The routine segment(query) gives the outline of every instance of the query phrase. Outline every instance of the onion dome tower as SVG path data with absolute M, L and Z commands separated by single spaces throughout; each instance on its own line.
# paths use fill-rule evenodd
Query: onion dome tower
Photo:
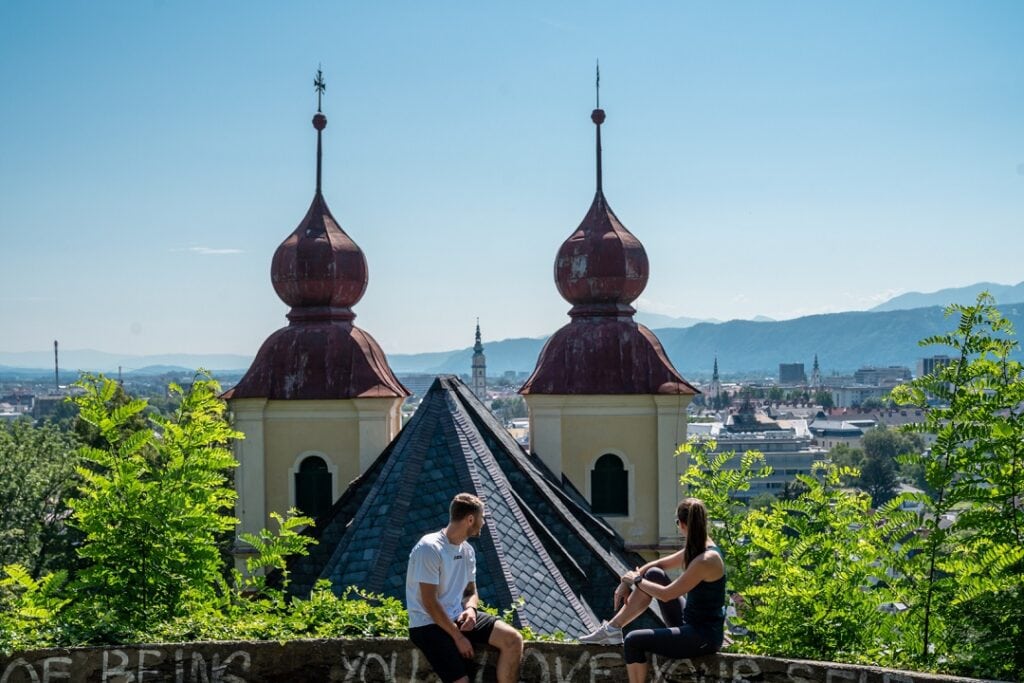
M 283 513 L 292 506 L 314 516 L 328 508 L 345 484 L 360 474 L 396 435 L 401 426 L 400 405 L 409 392 L 394 375 L 379 344 L 365 331 L 355 326 L 353 306 L 361 299 L 369 283 L 365 254 L 335 220 L 322 194 L 322 135 L 328 121 L 320 108 L 325 85 L 319 69 L 314 84 L 318 97 L 318 109 L 311 122 L 317 133 L 316 189 L 311 205 L 296 229 L 276 248 L 271 265 L 271 279 L 277 295 L 291 308 L 287 315 L 289 324 L 273 333 L 261 346 L 251 367 L 235 387 L 226 393 L 239 429 L 247 435 L 236 447 L 240 465 L 238 509 L 243 531 L 255 531 L 267 525 L 266 518 L 272 511 Z M 257 502 L 265 488 L 265 500 Z
M 596 512 L 603 514 L 622 535 L 640 546 L 655 548 L 663 537 L 677 543 L 675 528 L 670 528 L 678 495 L 678 461 L 673 455 L 678 444 L 685 441 L 685 409 L 697 391 L 675 370 L 655 334 L 632 318 L 636 312 L 631 304 L 642 294 L 649 277 L 649 262 L 643 246 L 613 212 L 603 192 L 601 127 L 607 116 L 599 104 L 590 116 L 596 128 L 596 191 L 591 206 L 579 226 L 560 247 L 554 263 L 554 279 L 559 292 L 572 306 L 569 313 L 571 320 L 549 339 L 539 357 L 535 370 L 520 390 L 530 408 L 532 450 L 553 470 L 564 475 L 586 494 Z M 660 492 L 658 496 L 636 496 L 639 490 Z

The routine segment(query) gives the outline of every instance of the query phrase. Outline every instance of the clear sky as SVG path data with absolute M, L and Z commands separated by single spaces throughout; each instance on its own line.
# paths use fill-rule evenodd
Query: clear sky
M 253 354 L 267 335 L 287 321 L 268 277 L 272 253 L 304 215 L 315 188 L 314 73 L 321 62 L 325 76 L 324 194 L 336 218 L 367 255 L 371 279 L 356 320 L 390 352 L 441 350 L 471 345 L 477 315 L 486 340 L 549 334 L 569 319 L 552 280 L 553 256 L 587 211 L 593 192 L 594 60 L 601 60 L 605 191 L 612 208 L 647 249 L 652 269 L 640 310 L 701 318 L 787 317 L 870 307 L 895 294 L 991 281 L 1010 284 L 1024 280 L 1024 2 L 515 2 L 0 2 L 0 351 L 46 350 L 51 344 L 124 353 L 217 352 Z

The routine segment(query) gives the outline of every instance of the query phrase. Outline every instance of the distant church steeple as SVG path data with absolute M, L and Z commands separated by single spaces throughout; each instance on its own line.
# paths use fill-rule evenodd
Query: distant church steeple
M 817 354 L 815 353 L 811 379 L 811 386 L 814 388 L 821 388 L 822 384 L 822 380 L 820 370 Z
M 474 351 L 472 359 L 472 389 L 474 393 L 481 401 L 485 401 L 487 397 L 486 386 L 486 361 L 481 340 L 481 335 L 479 323 L 479 319 L 477 319 L 476 327 Z
M 708 391 L 708 398 L 716 402 L 721 396 L 721 385 L 717 360 L 717 354 L 714 359 L 713 374 L 711 382 Z

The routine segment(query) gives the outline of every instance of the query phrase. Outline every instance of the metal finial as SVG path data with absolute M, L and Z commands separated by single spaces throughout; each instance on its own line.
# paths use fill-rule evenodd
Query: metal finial
M 322 111 L 322 96 L 326 88 L 326 85 L 322 73 L 321 65 L 319 65 L 314 83 L 314 87 L 317 93 L 318 101 L 318 112 Z
M 595 108 L 600 110 L 600 77 L 599 60 L 596 60 L 596 79 L 595 83 L 596 95 L 596 104 Z

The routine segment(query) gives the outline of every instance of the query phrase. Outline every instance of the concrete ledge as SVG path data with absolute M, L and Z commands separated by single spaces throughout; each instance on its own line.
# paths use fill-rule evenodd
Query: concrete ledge
M 65 680 L 74 683 L 288 683 L 437 681 L 418 651 L 405 639 L 334 639 L 279 642 L 207 642 L 38 650 L 0 659 L 0 683 L 48 683 Z M 651 680 L 670 682 L 755 681 L 805 683 L 951 683 L 977 680 L 861 666 L 727 654 L 719 654 L 691 660 L 653 659 Z M 621 647 L 527 642 L 520 680 L 529 683 L 595 683 L 627 680 Z M 475 681 L 493 681 L 496 652 L 477 650 Z

